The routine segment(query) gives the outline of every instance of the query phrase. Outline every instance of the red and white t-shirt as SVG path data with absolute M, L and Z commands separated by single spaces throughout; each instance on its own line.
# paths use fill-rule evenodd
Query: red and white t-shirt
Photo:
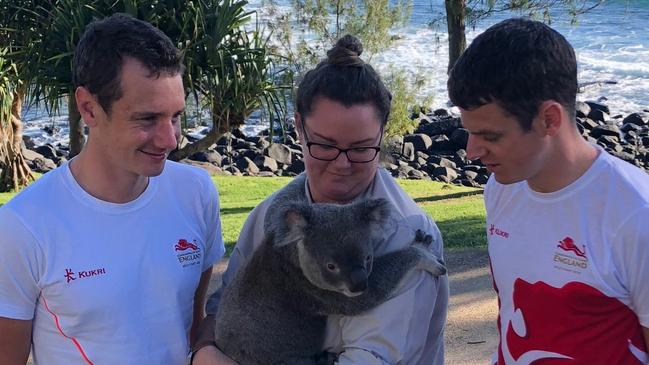
M 485 192 L 488 243 L 495 289 L 498 293 L 500 345 L 494 360 L 498 364 L 642 364 L 649 360 L 641 326 L 649 327 L 649 174 L 602 151 L 585 174 L 569 186 L 554 193 L 539 193 L 531 190 L 526 182 L 503 185 L 491 178 Z

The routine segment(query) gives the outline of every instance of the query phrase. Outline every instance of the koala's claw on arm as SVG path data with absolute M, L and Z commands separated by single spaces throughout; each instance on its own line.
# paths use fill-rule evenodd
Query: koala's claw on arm
M 444 261 L 436 256 L 430 249 L 430 247 L 433 239 L 431 234 L 427 234 L 422 230 L 419 229 L 415 232 L 415 236 L 412 247 L 417 250 L 420 257 L 417 267 L 422 270 L 426 271 L 435 276 L 445 275 L 446 269 Z
M 414 241 L 422 244 L 425 246 L 430 246 L 433 240 L 433 239 L 432 235 L 428 234 L 426 234 L 423 230 L 419 229 L 415 232 L 415 237 Z

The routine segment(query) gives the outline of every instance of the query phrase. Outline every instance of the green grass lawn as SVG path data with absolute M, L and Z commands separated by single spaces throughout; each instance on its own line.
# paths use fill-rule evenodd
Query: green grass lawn
M 442 233 L 447 248 L 456 247 L 473 247 L 486 245 L 485 224 L 485 215 L 481 191 L 476 189 L 428 181 L 408 180 L 397 180 L 408 193 L 437 223 Z M 237 238 L 240 230 L 250 210 L 265 198 L 289 182 L 290 178 L 281 177 L 277 178 L 219 176 L 212 177 L 220 192 L 223 234 L 225 242 L 229 253 Z
M 446 248 L 459 247 L 473 247 L 486 246 L 485 223 L 485 213 L 480 190 L 458 186 L 428 181 L 408 180 L 398 180 L 400 184 L 408 193 L 437 223 L 442 233 Z M 248 214 L 258 203 L 290 181 L 289 177 L 238 177 L 220 175 L 212 177 L 220 192 L 222 228 L 225 242 L 229 253 L 236 240 L 240 230 Z M 0 205 L 5 203 L 15 195 L 15 193 L 0 193 Z

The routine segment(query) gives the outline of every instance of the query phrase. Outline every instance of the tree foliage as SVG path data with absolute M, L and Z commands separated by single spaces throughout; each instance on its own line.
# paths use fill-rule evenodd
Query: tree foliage
M 551 9 L 558 9 L 571 17 L 572 22 L 576 22 L 578 16 L 591 10 L 604 3 L 605 0 L 489 0 L 445 0 L 446 18 L 449 40 L 449 58 L 448 69 L 450 70 L 466 47 L 466 41 L 465 28 L 466 24 L 474 25 L 479 21 L 493 14 L 513 11 L 528 16 L 542 19 L 550 23 L 552 19 Z
M 266 46 L 267 40 L 259 29 L 245 29 L 253 14 L 244 10 L 246 2 L 241 0 L 0 0 L 0 40 L 7 49 L 5 58 L 14 65 L 17 79 L 23 87 L 12 90 L 24 93 L 12 99 L 21 101 L 15 110 L 14 121 L 20 122 L 20 110 L 23 100 L 28 103 L 43 103 L 51 113 L 57 113 L 62 101 L 67 99 L 70 128 L 70 156 L 78 154 L 84 143 L 83 125 L 76 107 L 72 82 L 72 61 L 75 47 L 88 24 L 118 11 L 149 22 L 167 34 L 183 52 L 187 70 L 185 77 L 186 93 L 194 97 L 200 105 L 206 107 L 212 115 L 213 128 L 204 139 L 175 153 L 174 157 L 178 159 L 208 147 L 224 132 L 241 124 L 252 111 L 260 107 L 270 110 L 269 115 L 281 113 L 282 86 L 277 83 L 276 70 Z M 7 134 L 3 134 L 0 143 L 5 143 Z

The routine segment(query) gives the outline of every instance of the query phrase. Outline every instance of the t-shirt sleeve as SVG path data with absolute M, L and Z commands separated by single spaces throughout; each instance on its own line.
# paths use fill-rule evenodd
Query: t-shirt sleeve
M 35 307 L 40 292 L 39 285 L 40 270 L 39 266 L 40 250 L 34 237 L 19 218 L 7 207 L 2 207 L 0 211 L 0 316 L 13 319 L 28 320 L 33 319 Z
M 338 365 L 365 364 L 423 363 L 440 365 L 444 363 L 444 330 L 448 301 L 448 280 L 446 275 L 436 278 L 425 272 L 417 272 L 408 278 L 406 284 L 397 295 L 373 309 L 360 315 L 351 317 L 339 317 L 342 347 Z M 417 227 L 432 235 L 434 239 L 432 250 L 441 257 L 442 253 L 442 240 L 438 228 L 428 219 L 422 217 L 425 222 Z M 414 230 L 406 238 L 406 230 L 400 230 L 386 239 L 393 240 L 406 240 L 410 242 L 414 236 Z M 331 316 L 329 320 L 337 320 L 337 316 Z
M 206 231 L 205 234 L 205 243 L 206 253 L 203 263 L 202 272 L 211 267 L 216 261 L 223 257 L 225 250 L 222 233 L 220 214 L 220 206 L 218 190 L 209 177 L 206 172 L 203 178 L 204 185 L 204 190 L 207 196 L 205 200 L 204 215 Z
M 622 279 L 629 292 L 633 309 L 639 319 L 640 323 L 643 327 L 649 327 L 649 286 L 647 283 L 649 276 L 649 225 L 646 218 L 649 217 L 649 205 L 646 205 L 637 211 L 632 213 L 630 217 L 623 223 L 614 236 L 616 238 L 613 248 L 614 254 L 617 259 L 617 265 L 622 271 Z

